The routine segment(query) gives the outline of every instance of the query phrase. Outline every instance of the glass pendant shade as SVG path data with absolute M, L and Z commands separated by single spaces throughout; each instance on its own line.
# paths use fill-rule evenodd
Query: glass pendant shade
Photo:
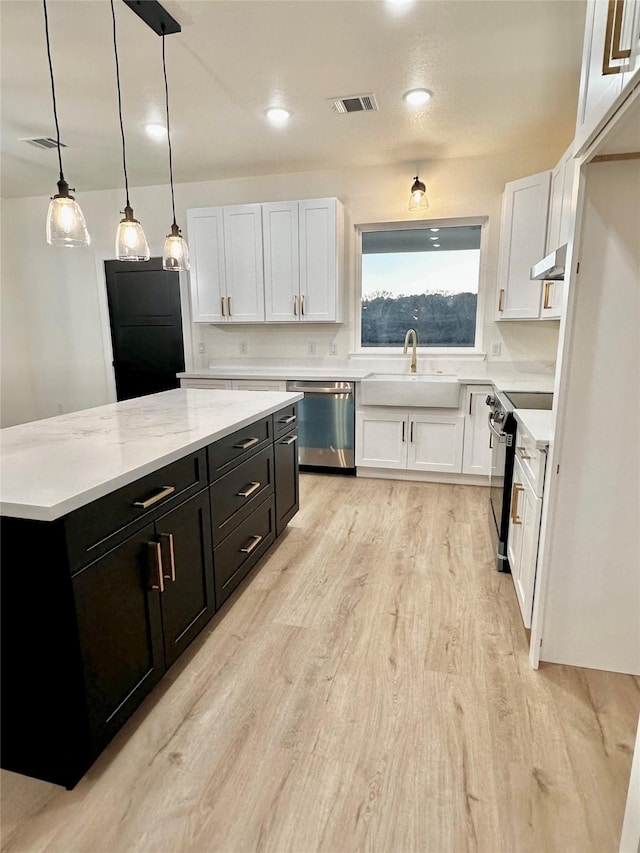
M 174 223 L 171 228 L 171 232 L 165 239 L 163 254 L 163 269 L 170 271 L 186 271 L 190 269 L 189 254 L 188 245 L 180 233 L 178 226 Z
M 429 208 L 429 204 L 426 195 L 426 187 L 424 183 L 419 180 L 418 176 L 416 176 L 412 185 L 409 206 L 409 211 L 418 210 L 425 210 Z
M 73 196 L 69 195 L 69 187 L 65 181 L 59 181 L 58 186 L 59 192 L 50 201 L 46 225 L 46 239 L 48 244 L 72 248 L 90 246 L 90 236 L 87 230 L 85 219 L 80 207 Z
M 115 244 L 115 252 L 117 260 L 124 261 L 148 261 L 150 257 L 150 250 L 143 230 L 138 220 L 133 217 L 133 209 L 127 204 L 124 213 L 124 217 L 118 225 Z

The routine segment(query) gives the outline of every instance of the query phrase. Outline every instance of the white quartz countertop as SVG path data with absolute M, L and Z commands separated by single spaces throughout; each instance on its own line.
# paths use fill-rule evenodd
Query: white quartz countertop
M 51 521 L 146 475 L 302 398 L 300 393 L 176 389 L 170 391 L 20 425 L 0 430 L 0 514 L 14 517 Z
M 552 437 L 552 415 L 551 411 L 544 410 L 524 409 L 516 409 L 514 413 L 517 423 L 521 424 L 529 433 L 533 438 L 536 444 L 536 448 L 543 450 L 549 447 Z
M 409 372 L 406 357 L 401 366 L 385 367 L 355 361 L 351 364 L 344 362 L 296 365 L 292 363 L 277 365 L 256 364 L 248 361 L 244 364 L 223 364 L 214 367 L 194 369 L 177 374 L 178 378 L 193 379 L 261 379 L 288 380 L 303 379 L 360 381 L 371 373 L 400 374 Z M 458 363 L 450 368 L 440 363 L 438 373 L 455 375 L 461 384 L 493 384 L 500 390 L 553 391 L 554 381 L 553 372 L 524 371 L 517 364 L 494 362 L 481 362 L 460 367 Z M 420 359 L 418 363 L 418 373 L 422 373 Z

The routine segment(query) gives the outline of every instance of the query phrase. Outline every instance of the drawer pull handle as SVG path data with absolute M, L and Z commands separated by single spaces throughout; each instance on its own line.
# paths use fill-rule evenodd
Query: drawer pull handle
M 164 578 L 173 582 L 177 581 L 176 580 L 175 554 L 174 545 L 174 538 L 172 533 L 160 533 L 159 535 L 160 539 L 167 539 L 169 543 L 170 565 L 170 574 L 163 574 Z
M 226 317 L 225 310 L 225 304 L 224 297 L 222 296 L 220 297 L 221 307 L 221 313 L 222 317 Z
M 293 295 L 293 310 L 294 316 L 298 317 L 297 302 L 297 295 Z
M 504 310 L 503 305 L 505 290 L 500 288 L 499 293 L 499 298 L 498 311 L 501 312 Z
M 520 492 L 524 491 L 524 487 L 519 484 L 515 483 L 513 486 L 513 491 L 511 507 L 511 520 L 514 525 L 522 525 L 522 520 L 518 518 L 518 500 Z
M 546 310 L 550 309 L 551 307 L 549 303 L 550 295 L 550 289 L 553 282 L 547 280 L 544 284 L 544 294 L 543 309 Z
M 298 437 L 299 436 L 295 435 L 285 439 L 283 439 L 278 443 L 285 445 L 290 445 L 296 441 Z
M 531 455 L 526 455 L 525 452 L 526 448 L 525 447 L 517 446 L 517 448 L 516 448 L 519 453 L 520 457 L 524 460 L 529 460 L 533 458 Z
M 164 486 L 160 491 L 151 497 L 143 501 L 134 501 L 133 506 L 137 508 L 146 509 L 150 507 L 175 492 L 175 486 Z
M 237 493 L 237 496 L 247 498 L 255 492 L 261 487 L 261 483 L 254 481 L 249 484 L 244 490 Z
M 255 438 L 250 438 L 238 444 L 234 445 L 234 449 L 240 449 L 244 450 L 249 448 L 259 443 L 261 439 L 253 437 Z
M 287 425 L 296 421 L 296 415 L 291 415 L 278 421 L 279 424 Z
M 227 298 L 227 302 L 228 316 L 231 317 L 232 315 L 231 302 L 231 298 L 229 295 Z
M 151 589 L 157 590 L 162 594 L 164 591 L 164 583 L 162 559 L 162 554 L 160 542 L 149 542 L 148 544 L 150 561 Z
M 301 315 L 304 316 L 305 314 L 305 297 L 303 294 L 301 297 Z
M 250 554 L 260 543 L 263 539 L 263 535 L 254 535 L 251 537 L 252 541 L 249 544 L 239 550 L 242 553 Z

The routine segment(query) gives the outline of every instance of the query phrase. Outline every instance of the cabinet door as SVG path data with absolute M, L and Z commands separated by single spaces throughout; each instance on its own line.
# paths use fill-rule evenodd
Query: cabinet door
M 193 322 L 212 323 L 224 322 L 226 318 L 223 314 L 223 299 L 226 295 L 223 218 L 222 208 L 191 209 L 187 213 L 188 236 L 191 258 L 190 281 L 192 318 Z
M 540 530 L 542 499 L 536 497 L 526 479 L 522 477 L 522 487 L 514 499 L 514 517 L 520 521 L 520 556 L 516 572 L 512 571 L 517 596 L 525 627 L 530 628 L 531 624 L 536 571 Z
M 158 681 L 165 670 L 159 592 L 151 587 L 158 584 L 154 560 L 155 551 L 153 526 L 149 525 L 108 553 L 76 574 L 72 580 L 75 600 L 92 749 L 96 755 L 120 728 Z
M 548 210 L 551 172 L 547 171 L 506 184 L 504 191 L 501 224 L 498 287 L 498 310 L 497 319 L 536 319 L 540 317 L 541 297 L 541 282 L 530 280 L 530 267 L 545 256 Z
M 286 391 L 286 381 L 272 380 L 256 380 L 232 380 L 232 390 L 270 391 Z
M 155 521 L 156 537 L 161 549 L 164 584 L 164 590 L 160 595 L 164 638 L 164 650 L 167 667 L 171 665 L 201 630 L 214 614 L 213 561 L 208 488 Z
M 517 460 L 514 464 L 510 502 L 510 514 L 507 538 L 507 555 L 511 572 L 515 584 L 521 570 L 521 563 L 523 531 L 522 518 L 518 514 L 518 509 L 521 504 L 521 495 L 524 489 L 524 476 Z
M 186 379 L 184 378 L 180 380 L 180 386 L 183 388 L 218 390 L 231 390 L 232 386 L 231 380 L 219 379 L 209 379 L 205 378 L 199 379 Z
M 276 535 L 279 536 L 285 528 L 290 519 L 295 515 L 299 507 L 299 492 L 298 437 L 297 431 L 294 430 L 275 440 L 274 444 L 275 460 L 275 498 L 276 520 Z
M 337 203 L 336 199 L 299 201 L 300 290 L 301 307 L 300 305 L 301 321 L 336 321 L 338 304 L 337 293 L 338 286 Z
M 238 323 L 260 322 L 265 320 L 261 205 L 242 205 L 223 208 L 226 282 L 226 312 L 228 321 Z
M 300 294 L 299 240 L 299 215 L 297 202 L 262 204 L 265 295 L 265 316 L 267 321 L 288 322 L 299 322 L 301 309 Z
M 488 476 L 490 472 L 491 456 L 491 450 L 489 442 L 490 433 L 487 423 L 488 409 L 486 405 L 486 397 L 494 392 L 491 386 L 473 386 L 467 386 L 465 402 L 465 418 L 462 472 L 466 474 L 475 474 Z
M 462 461 L 464 426 L 464 415 L 442 415 L 425 412 L 424 414 L 412 414 L 409 418 L 408 468 L 414 470 L 460 473 L 462 469 Z
M 356 416 L 356 465 L 383 468 L 405 469 L 407 464 L 408 420 L 406 413 L 399 413 L 392 410 L 371 412 L 365 411 L 358 412 Z
M 564 281 L 542 281 L 543 289 L 541 315 L 541 319 L 560 319 L 562 311 L 562 294 Z
M 545 254 L 552 252 L 560 246 L 560 235 L 563 200 L 564 176 L 564 164 L 561 160 L 551 172 L 549 206 Z

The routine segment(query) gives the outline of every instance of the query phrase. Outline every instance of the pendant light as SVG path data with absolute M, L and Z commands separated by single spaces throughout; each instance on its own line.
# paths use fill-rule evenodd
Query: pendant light
M 166 69 L 165 46 L 165 27 L 163 22 L 162 27 L 162 56 L 164 83 L 165 89 L 166 120 L 169 160 L 169 165 L 171 196 L 173 220 L 170 233 L 166 237 L 163 252 L 163 269 L 173 271 L 185 271 L 190 269 L 188 246 L 176 222 L 172 161 L 172 154 L 170 134 L 169 105 L 168 86 Z
M 415 176 L 411 191 L 409 206 L 409 211 L 420 210 L 425 210 L 429 208 L 429 204 L 426 195 L 426 187 L 424 183 L 420 181 L 418 176 Z
M 46 224 L 46 240 L 48 244 L 71 248 L 84 247 L 90 245 L 90 238 L 81 208 L 70 193 L 70 188 L 63 175 L 62 159 L 53 70 L 50 48 L 47 8 L 46 0 L 43 1 L 46 43 L 52 93 L 53 110 L 56 130 L 56 135 L 59 170 L 58 193 L 52 197 L 49 206 Z
M 115 252 L 117 260 L 124 261 L 148 261 L 150 257 L 149 247 L 143 230 L 138 220 L 134 218 L 129 199 L 125 138 L 122 113 L 119 67 L 117 47 L 115 10 L 113 0 L 111 0 L 111 8 L 113 27 L 113 38 L 120 128 L 122 141 L 123 167 L 126 197 L 126 203 L 124 211 L 124 217 L 120 222 L 116 233 Z

